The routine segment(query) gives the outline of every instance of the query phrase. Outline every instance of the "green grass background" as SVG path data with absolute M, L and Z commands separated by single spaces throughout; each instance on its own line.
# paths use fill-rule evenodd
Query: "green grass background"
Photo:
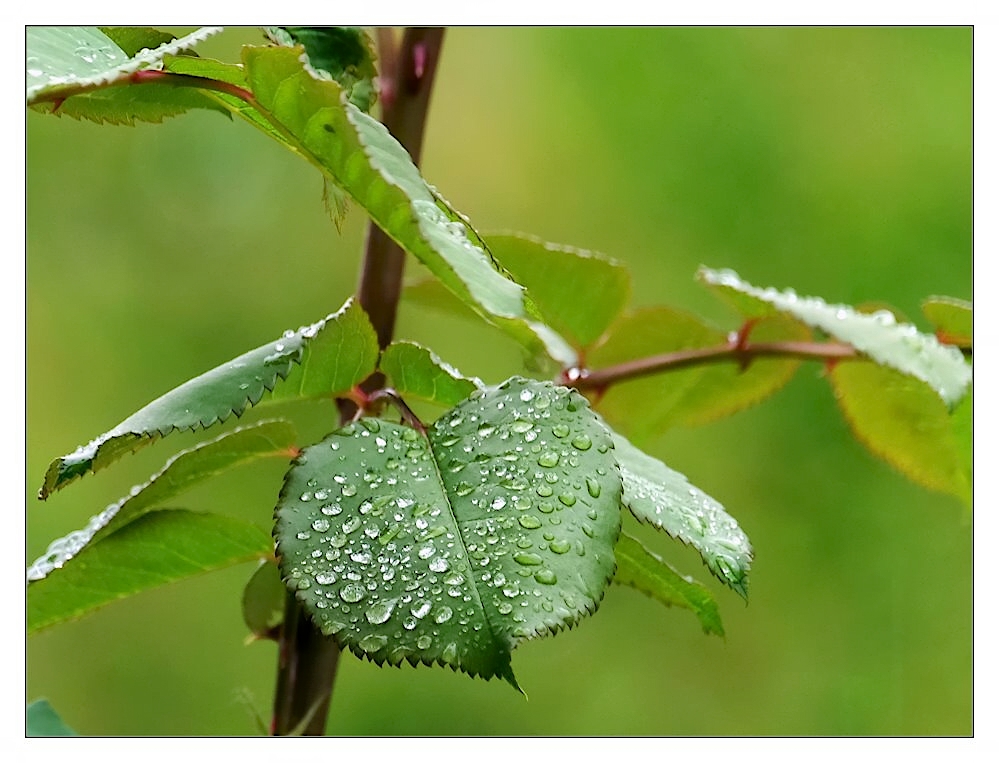
M 698 266 L 732 267 L 748 280 L 848 303 L 885 301 L 924 327 L 918 304 L 930 293 L 972 298 L 972 34 L 969 28 L 755 28 L 464 28 L 448 30 L 428 125 L 424 175 L 483 231 L 513 229 L 613 255 L 632 268 L 634 305 L 671 304 L 726 321 L 721 303 L 692 279 Z M 344 655 L 332 703 L 329 732 L 342 735 L 964 735 L 972 733 L 972 525 L 958 501 L 916 487 L 853 440 L 816 365 L 806 365 L 785 390 L 758 407 L 700 429 L 667 431 L 649 449 L 723 503 L 748 532 L 756 551 L 748 605 L 713 581 L 692 551 L 638 528 L 635 534 L 715 591 L 728 637 L 706 637 L 688 611 L 664 609 L 633 590 L 611 587 L 596 615 L 566 634 L 519 647 L 513 665 L 529 701 L 505 686 L 434 668 L 383 669 Z M 177 435 L 39 504 L 34 496 L 49 460 L 87 442 L 171 386 L 337 308 L 356 286 L 365 219 L 355 207 L 339 236 L 323 210 L 317 171 L 247 125 L 202 112 L 130 129 L 27 114 L 27 562 L 202 436 Z M 244 646 L 239 599 L 250 565 L 154 590 L 27 639 L 27 699 L 47 696 L 71 727 L 88 734 L 244 735 L 257 733 L 252 709 L 268 719 L 277 651 L 272 642 Z M 495 332 L 404 303 L 397 336 L 428 343 L 458 368 L 494 383 L 522 369 L 518 348 Z M 232 473 L 187 495 L 182 506 L 230 513 L 268 526 L 284 466 Z M 201 53 L 234 60 L 239 43 L 259 39 L 253 30 L 235 29 L 205 44 Z M 332 427 L 329 410 L 302 406 L 301 431 L 319 436 Z

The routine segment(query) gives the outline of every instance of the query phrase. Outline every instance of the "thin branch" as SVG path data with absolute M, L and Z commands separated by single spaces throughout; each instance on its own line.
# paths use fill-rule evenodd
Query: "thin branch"
M 601 390 L 615 383 L 654 374 L 708 363 L 735 362 L 745 367 L 754 359 L 762 357 L 773 357 L 806 360 L 820 360 L 832 362 L 856 359 L 862 356 L 850 345 L 834 342 L 816 342 L 784 341 L 749 343 L 738 336 L 729 342 L 718 346 L 682 350 L 650 356 L 594 370 L 571 370 L 563 374 L 562 384 L 582 390 Z

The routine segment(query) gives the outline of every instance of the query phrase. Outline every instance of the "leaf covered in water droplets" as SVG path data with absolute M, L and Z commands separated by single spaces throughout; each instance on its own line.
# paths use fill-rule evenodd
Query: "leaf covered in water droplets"
M 950 408 L 954 407 L 966 393 L 971 381 L 971 369 L 957 348 L 941 344 L 934 336 L 921 333 L 911 324 L 898 323 L 890 312 L 883 309 L 867 316 L 846 305 L 828 304 L 819 298 L 798 296 L 793 290 L 778 291 L 773 288 L 762 289 L 748 284 L 732 271 L 701 268 L 698 275 L 701 280 L 720 289 L 735 302 L 740 309 L 751 314 L 775 310 L 789 314 L 806 324 L 852 346 L 875 362 L 894 369 L 928 384 Z
M 48 468 L 38 496 L 42 499 L 88 472 L 96 471 L 176 430 L 196 430 L 220 423 L 261 401 L 267 391 L 275 390 L 274 398 L 280 400 L 331 395 L 348 390 L 374 371 L 378 351 L 374 332 L 363 310 L 349 300 L 341 310 L 323 320 L 295 331 L 287 331 L 281 339 L 253 350 L 184 383 L 147 405 L 112 429 L 72 453 L 54 460 Z
M 478 392 L 440 418 L 424 435 L 411 428 L 375 419 L 361 419 L 306 449 L 289 472 L 277 507 L 275 534 L 283 577 L 324 634 L 334 634 L 343 646 L 378 663 L 437 663 L 483 678 L 500 676 L 517 686 L 510 664 L 510 652 L 520 641 L 557 632 L 595 610 L 614 572 L 613 548 L 619 534 L 621 483 L 609 433 L 580 394 L 563 387 L 515 377 L 497 387 Z
M 612 432 L 615 448 L 614 453 L 620 468 L 623 485 L 622 502 L 638 520 L 664 531 L 672 537 L 694 547 L 700 554 L 705 564 L 715 576 L 745 598 L 748 594 L 748 575 L 753 556 L 749 539 L 736 522 L 717 501 L 690 484 L 686 477 L 638 449 L 622 436 Z

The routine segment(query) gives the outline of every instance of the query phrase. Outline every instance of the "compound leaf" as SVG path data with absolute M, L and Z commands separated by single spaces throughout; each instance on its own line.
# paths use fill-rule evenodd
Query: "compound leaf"
M 77 618 L 113 601 L 165 584 L 206 572 L 268 556 L 273 550 L 273 540 L 261 529 L 247 522 L 215 514 L 169 509 L 146 514 L 90 546 L 80 553 L 75 562 L 28 586 L 26 600 L 28 634 L 67 620 Z
M 38 496 L 43 499 L 88 472 L 94 472 L 176 430 L 196 430 L 220 423 L 256 404 L 283 380 L 288 380 L 288 389 L 280 391 L 274 398 L 283 400 L 295 397 L 330 396 L 350 389 L 374 370 L 378 352 L 373 330 L 362 309 L 349 301 L 340 311 L 310 326 L 286 332 L 282 338 L 244 354 L 179 386 L 146 406 L 107 432 L 70 454 L 57 459 L 50 464 Z
M 509 653 L 520 641 L 556 632 L 595 610 L 614 572 L 613 548 L 620 530 L 620 481 L 608 432 L 578 393 L 553 384 L 516 378 L 475 394 L 440 418 L 426 433 L 377 419 L 365 419 L 341 429 L 305 451 L 287 475 L 276 512 L 277 549 L 284 578 L 323 633 L 334 634 L 344 647 L 377 663 L 438 663 L 483 678 L 501 676 L 516 687 Z
M 379 365 L 380 370 L 386 375 L 392 388 L 404 397 L 411 396 L 448 407 L 456 405 L 483 386 L 480 380 L 467 378 L 427 348 L 413 342 L 398 341 L 389 345 L 383 352 Z
M 798 296 L 793 290 L 778 291 L 773 288 L 762 289 L 748 284 L 732 271 L 701 268 L 698 278 L 730 295 L 735 294 L 744 310 L 749 303 L 757 302 L 756 312 L 774 310 L 790 314 L 802 322 L 854 347 L 877 363 L 894 369 L 928 384 L 950 408 L 954 407 L 966 392 L 971 382 L 971 371 L 958 348 L 941 344 L 936 337 L 921 333 L 912 324 L 898 323 L 890 312 L 883 310 L 869 315 L 861 313 L 846 305 L 828 304 L 819 298 Z
M 617 562 L 617 568 L 614 578 L 615 583 L 632 587 L 646 594 L 667 607 L 676 606 L 691 610 L 697 617 L 705 633 L 725 636 L 716 602 L 707 588 L 687 576 L 683 576 L 670 565 L 630 535 L 622 532 L 614 551 Z
M 919 380 L 890 368 L 862 362 L 840 362 L 828 374 L 839 405 L 857 438 L 873 453 L 891 464 L 912 480 L 930 489 L 952 494 L 970 506 L 972 485 L 971 438 L 970 430 L 972 397 L 969 392 L 952 414 L 932 389 Z
M 294 445 L 295 431 L 290 423 L 283 421 L 265 421 L 230 432 L 173 456 L 162 469 L 144 484 L 133 487 L 129 494 L 91 518 L 87 526 L 52 542 L 44 554 L 29 567 L 27 574 L 28 582 L 42 579 L 55 569 L 59 569 L 88 546 L 165 503 L 194 485 L 230 469 L 263 458 L 292 459 L 298 452 Z
M 753 557 L 752 547 L 746 534 L 717 501 L 689 483 L 685 476 L 636 448 L 624 436 L 611 432 L 615 447 L 614 454 L 620 469 L 623 486 L 622 502 L 639 521 L 650 525 L 695 548 L 712 574 L 746 599 L 748 595 L 748 575 Z

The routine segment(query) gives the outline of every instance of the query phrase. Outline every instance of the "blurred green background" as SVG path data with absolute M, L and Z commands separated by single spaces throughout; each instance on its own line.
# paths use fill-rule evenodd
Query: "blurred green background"
M 429 122 L 423 171 L 483 231 L 511 229 L 610 254 L 632 267 L 634 305 L 671 304 L 730 322 L 720 302 L 692 280 L 698 265 L 735 268 L 745 279 L 848 303 L 883 301 L 925 327 L 918 305 L 930 293 L 972 299 L 972 33 L 970 28 L 753 28 L 458 28 L 447 31 Z M 915 486 L 853 441 L 817 365 L 805 365 L 785 390 L 758 407 L 701 429 L 668 431 L 648 448 L 725 505 L 752 538 L 756 553 L 748 606 L 712 579 L 693 551 L 634 526 L 642 540 L 715 591 L 728 637 L 706 637 L 690 612 L 664 609 L 634 590 L 611 587 L 596 615 L 563 636 L 522 645 L 512 663 L 529 701 L 505 686 L 434 668 L 381 669 L 346 654 L 333 696 L 329 732 L 346 735 L 969 735 L 972 731 L 972 527 L 959 501 Z M 339 236 L 324 211 L 317 171 L 247 125 L 202 112 L 132 129 L 27 114 L 27 562 L 203 436 L 177 435 L 39 504 L 34 495 L 49 461 L 94 437 L 175 384 L 338 308 L 356 284 L 365 220 L 354 208 Z M 89 735 L 255 734 L 254 711 L 269 719 L 277 650 L 271 642 L 244 646 L 239 593 L 252 568 L 248 565 L 151 591 L 28 639 L 26 698 L 48 697 L 71 727 Z M 464 371 L 493 383 L 522 370 L 519 349 L 492 330 L 403 304 L 397 335 L 427 343 Z M 267 528 L 284 466 L 234 473 L 189 494 L 183 506 L 250 518 Z M 253 29 L 232 29 L 198 49 L 204 54 L 235 61 L 240 43 L 260 39 Z M 319 437 L 333 426 L 329 408 L 303 405 L 291 411 L 305 433 Z

